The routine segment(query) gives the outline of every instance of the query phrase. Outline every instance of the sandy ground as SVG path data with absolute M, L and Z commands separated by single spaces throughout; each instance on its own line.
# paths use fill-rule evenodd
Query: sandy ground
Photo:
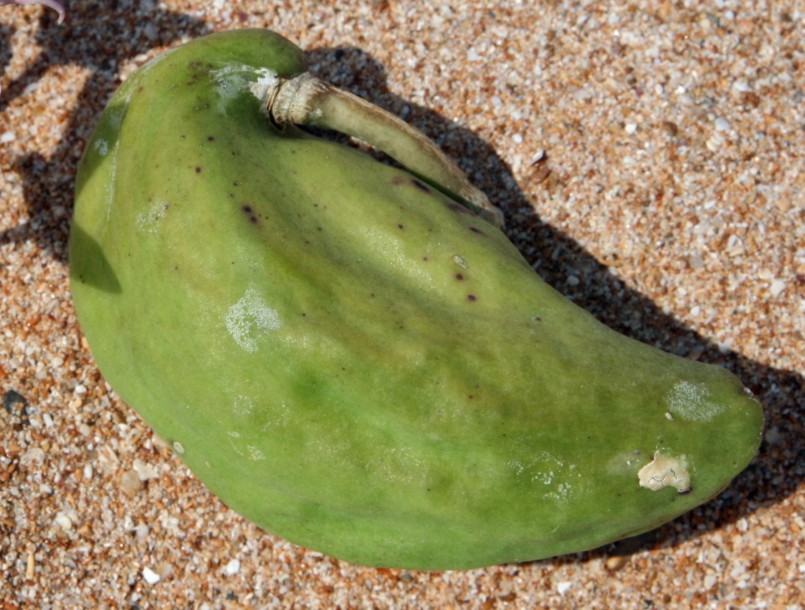
M 802 2 L 673 1 L 462 2 L 434 1 L 250 2 L 74 2 L 61 26 L 53 13 L 39 6 L 0 7 L 0 386 L 5 404 L 0 417 L 0 608 L 468 608 L 745 608 L 802 609 L 805 584 L 803 461 L 805 273 L 803 10 Z M 732 369 L 765 405 L 768 423 L 760 455 L 720 497 L 648 535 L 575 556 L 467 571 L 430 573 L 357 567 L 290 544 L 254 527 L 215 499 L 102 380 L 77 324 L 70 298 L 66 250 L 77 163 L 96 119 L 114 89 L 134 69 L 167 48 L 205 33 L 239 27 L 268 27 L 306 48 L 312 72 L 403 116 L 437 140 L 506 214 L 511 238 L 546 281 L 608 324 L 651 345 Z

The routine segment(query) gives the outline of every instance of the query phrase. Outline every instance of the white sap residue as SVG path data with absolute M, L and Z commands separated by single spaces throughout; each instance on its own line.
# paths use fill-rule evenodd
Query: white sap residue
M 276 87 L 279 81 L 276 73 L 268 68 L 257 68 L 243 64 L 229 63 L 218 69 L 214 70 L 210 73 L 215 84 L 219 100 L 217 109 L 224 114 L 230 102 L 245 91 L 249 91 L 262 102 L 271 89 Z
M 227 310 L 224 321 L 228 332 L 232 338 L 245 352 L 255 353 L 258 349 L 258 340 L 281 328 L 282 324 L 278 312 L 270 307 L 255 288 L 250 287 L 240 299 Z
M 265 460 L 265 456 L 261 450 L 257 447 L 253 445 L 247 445 L 247 449 L 250 460 L 254 461 L 258 461 Z
M 686 421 L 709 421 L 721 413 L 725 406 L 710 399 L 710 391 L 704 383 L 694 383 L 686 381 L 676 383 L 671 391 L 666 395 L 665 399 L 669 412 L 679 416 Z
M 164 218 L 169 208 L 169 203 L 160 200 L 154 203 L 146 209 L 138 213 L 136 219 L 137 228 L 141 231 L 150 234 L 156 234 L 161 220 Z
M 93 147 L 100 156 L 104 157 L 108 154 L 109 150 L 109 146 L 107 141 L 103 139 L 98 139 L 94 142 Z
M 244 418 L 249 416 L 252 414 L 254 407 L 254 402 L 250 397 L 244 396 L 237 396 L 234 401 L 233 408 L 233 415 L 237 418 Z
M 276 72 L 264 67 L 256 70 L 258 76 L 257 80 L 249 84 L 249 89 L 256 98 L 262 102 L 266 100 L 270 92 L 277 87 L 280 81 Z

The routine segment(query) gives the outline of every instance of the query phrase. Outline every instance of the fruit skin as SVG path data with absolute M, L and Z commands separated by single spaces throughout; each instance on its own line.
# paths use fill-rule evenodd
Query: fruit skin
M 72 290 L 79 320 L 106 381 L 178 452 L 194 473 L 230 507 L 268 530 L 299 544 L 363 565 L 432 569 L 463 568 L 535 559 L 584 550 L 655 527 L 717 495 L 755 456 L 764 423 L 761 409 L 727 370 L 675 357 L 613 332 L 541 281 L 504 234 L 406 172 L 383 165 L 360 152 L 291 129 L 282 134 L 271 128 L 247 84 L 265 76 L 265 66 L 287 77 L 305 70 L 301 53 L 291 43 L 268 31 L 245 30 L 212 35 L 186 44 L 135 72 L 115 94 L 88 144 L 79 170 L 70 249 Z M 639 473 L 658 454 L 688 470 L 690 490 L 641 487 Z

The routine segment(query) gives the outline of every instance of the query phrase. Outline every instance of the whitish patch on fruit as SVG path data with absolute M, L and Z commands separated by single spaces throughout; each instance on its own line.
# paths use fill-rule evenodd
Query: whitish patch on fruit
M 264 96 L 271 86 L 277 82 L 277 74 L 268 68 L 256 68 L 242 64 L 228 63 L 217 69 L 209 72 L 216 86 L 216 92 L 219 97 L 217 109 L 224 114 L 230 102 L 243 92 L 252 91 L 255 96 L 262 100 L 258 93 L 262 91 Z
M 254 404 L 251 398 L 244 396 L 236 396 L 233 406 L 233 415 L 237 418 L 245 418 L 252 414 L 254 408 Z
M 271 332 L 279 329 L 282 325 L 279 315 L 276 310 L 270 307 L 260 295 L 256 289 L 250 287 L 240 299 L 228 309 L 224 320 L 227 330 L 232 338 L 245 352 L 255 353 L 258 349 L 258 339 L 267 335 Z
M 567 501 L 581 480 L 581 473 L 576 464 L 570 464 L 548 452 L 540 452 L 532 459 L 525 462 L 519 459 L 507 461 L 506 467 L 519 479 L 529 480 L 535 492 L 540 494 L 543 498 L 561 502 Z
M 164 217 L 170 205 L 164 201 L 157 201 L 148 208 L 139 213 L 136 218 L 136 224 L 139 230 L 151 234 L 157 233 L 159 223 Z
M 636 450 L 625 451 L 617 454 L 608 460 L 607 465 L 607 471 L 616 475 L 626 475 L 630 476 L 637 472 L 639 466 L 643 461 L 640 450 Z
M 689 421 L 709 421 L 721 413 L 725 409 L 723 405 L 710 400 L 710 391 L 704 383 L 694 383 L 682 381 L 675 384 L 665 398 L 666 403 L 670 412 L 679 416 L 683 419 Z
M 109 178 L 105 186 L 106 204 L 106 211 L 105 220 L 107 223 L 110 221 L 113 204 L 115 200 L 117 178 L 117 158 L 118 140 L 115 140 L 109 167 Z M 107 154 L 109 152 L 107 147 Z
M 104 157 L 108 154 L 109 150 L 109 146 L 107 141 L 103 139 L 99 139 L 94 142 L 93 147 L 100 156 Z
M 366 470 L 378 475 L 391 482 L 415 483 L 423 486 L 427 486 L 427 465 L 414 450 L 408 447 L 395 447 L 380 453 L 366 464 Z
M 257 80 L 249 84 L 249 89 L 256 98 L 262 103 L 268 96 L 268 93 L 277 87 L 279 81 L 277 73 L 267 68 L 262 68 L 257 71 L 258 76 Z
M 654 454 L 653 460 L 640 469 L 638 476 L 640 486 L 656 491 L 668 487 L 675 487 L 680 494 L 690 490 L 690 477 L 686 456 L 676 456 L 658 451 Z
M 253 461 L 257 461 L 266 460 L 265 456 L 260 449 L 255 446 L 251 445 L 247 445 L 247 450 L 249 455 L 249 459 Z

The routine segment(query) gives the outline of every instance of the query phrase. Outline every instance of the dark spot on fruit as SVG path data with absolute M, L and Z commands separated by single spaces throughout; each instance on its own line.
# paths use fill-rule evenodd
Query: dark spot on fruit
M 235 187 L 239 186 L 239 181 L 236 180 L 232 182 L 232 185 Z
M 476 295 L 472 294 L 468 294 L 467 297 L 468 301 L 473 302 L 475 302 L 477 299 Z
M 423 256 L 422 259 L 423 261 L 428 262 L 429 262 L 429 257 L 427 256 Z
M 431 194 L 431 189 L 427 186 L 418 180 L 416 179 L 412 179 L 411 182 L 416 188 L 426 193 Z
M 196 166 L 195 169 L 195 173 L 199 174 L 200 173 L 202 172 L 202 168 L 200 166 Z
M 463 275 L 464 274 L 458 273 L 455 274 L 455 279 L 461 281 L 465 279 Z
M 470 394 L 466 397 L 470 400 L 474 399 L 474 395 L 472 394 Z
M 542 318 L 539 316 L 534 316 L 532 319 L 533 321 L 538 323 L 542 321 Z
M 185 134 L 181 134 L 179 138 L 183 140 L 186 139 L 186 135 Z
M 400 223 L 397 225 L 399 229 L 404 230 L 404 225 L 401 223 Z
M 207 136 L 207 141 L 211 141 L 209 142 L 215 141 L 215 137 L 211 135 Z
M 469 227 L 470 232 L 471 231 L 474 233 L 481 235 L 486 235 L 486 233 L 480 229 L 476 227 L 472 226 Z
M 242 210 L 247 216 L 249 220 L 252 224 L 258 224 L 258 219 L 256 214 L 251 206 L 247 204 L 247 205 L 242 206 Z

